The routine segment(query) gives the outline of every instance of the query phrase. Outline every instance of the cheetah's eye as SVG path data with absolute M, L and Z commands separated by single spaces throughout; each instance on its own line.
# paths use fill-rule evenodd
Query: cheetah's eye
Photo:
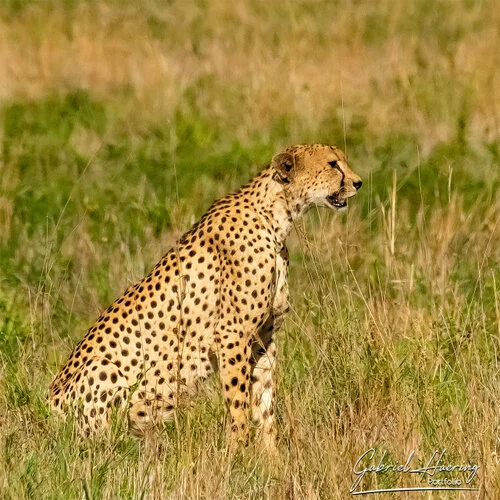
M 333 168 L 338 168 L 338 162 L 339 161 L 336 160 L 328 162 L 329 165 Z

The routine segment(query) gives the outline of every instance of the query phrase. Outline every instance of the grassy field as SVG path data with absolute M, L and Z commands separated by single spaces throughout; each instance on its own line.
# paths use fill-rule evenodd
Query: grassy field
M 474 483 L 483 498 L 498 498 L 500 487 L 500 10 L 495 0 L 313 0 L 291 1 L 35 0 L 3 0 L 0 11 L 0 498 L 348 498 L 356 459 L 369 448 L 387 449 L 393 462 L 404 462 L 413 449 L 420 465 L 437 449 L 447 448 L 447 463 L 478 463 L 481 468 Z M 129 285 L 145 275 L 181 233 L 200 217 L 213 200 L 250 179 L 285 145 L 322 141 L 346 149 L 352 168 L 364 178 L 364 186 L 345 214 L 311 209 L 291 237 L 291 311 L 279 336 L 278 402 L 279 456 L 271 460 L 251 447 L 229 458 L 225 441 L 224 408 L 215 377 L 189 407 L 179 409 L 175 424 L 166 424 L 162 438 L 141 442 L 117 430 L 105 439 L 88 441 L 75 436 L 70 422 L 62 423 L 49 413 L 46 398 L 49 383 L 73 347 L 102 310 Z M 364 480 L 363 489 L 402 485 L 399 475 L 390 473 Z M 442 498 L 474 498 L 477 494 L 454 492 Z

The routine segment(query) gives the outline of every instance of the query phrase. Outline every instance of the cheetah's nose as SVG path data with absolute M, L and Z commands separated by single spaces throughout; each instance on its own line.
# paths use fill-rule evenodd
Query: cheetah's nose
M 363 184 L 361 180 L 354 182 L 353 185 L 357 191 L 358 190 L 361 188 L 362 184 Z

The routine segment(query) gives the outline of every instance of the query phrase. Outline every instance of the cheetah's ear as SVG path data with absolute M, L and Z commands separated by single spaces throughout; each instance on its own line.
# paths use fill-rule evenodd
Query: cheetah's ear
M 295 169 L 296 163 L 295 157 L 290 153 L 284 152 L 285 153 L 280 153 L 274 156 L 271 164 L 274 170 L 273 179 L 282 184 L 286 184 L 290 183 L 293 178 Z

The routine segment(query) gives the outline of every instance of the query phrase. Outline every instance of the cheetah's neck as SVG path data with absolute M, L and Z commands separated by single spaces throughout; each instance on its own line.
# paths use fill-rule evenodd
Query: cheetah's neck
M 273 179 L 271 169 L 268 168 L 250 182 L 241 192 L 251 194 L 252 208 L 264 218 L 272 231 L 274 236 L 278 252 L 284 246 L 293 226 L 293 221 L 305 211 L 305 203 L 296 200 L 292 203 L 287 198 L 285 190 L 282 184 Z

